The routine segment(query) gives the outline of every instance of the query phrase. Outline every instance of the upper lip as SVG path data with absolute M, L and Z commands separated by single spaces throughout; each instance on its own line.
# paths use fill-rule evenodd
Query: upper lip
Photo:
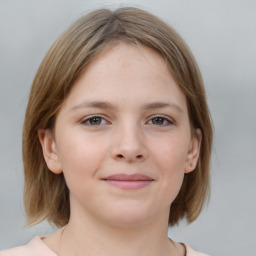
M 153 181 L 154 179 L 146 175 L 140 174 L 114 174 L 116 175 L 111 175 L 104 178 L 102 179 L 104 180 L 108 180 L 125 181 Z

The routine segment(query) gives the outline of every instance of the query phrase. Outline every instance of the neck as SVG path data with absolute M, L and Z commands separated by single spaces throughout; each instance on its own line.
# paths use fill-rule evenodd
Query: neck
M 168 218 L 169 212 L 165 212 L 156 220 L 147 222 L 140 225 L 129 225 L 123 226 L 111 225 L 107 225 L 89 214 L 83 215 L 82 216 L 77 213 L 71 213 L 70 221 L 64 230 L 60 238 L 59 251 L 61 256 L 70 256 L 74 255 L 78 256 L 82 255 L 95 256 L 97 255 L 126 256 L 130 255 L 151 256 L 159 255 L 164 256 L 177 255 L 177 246 L 168 239 Z

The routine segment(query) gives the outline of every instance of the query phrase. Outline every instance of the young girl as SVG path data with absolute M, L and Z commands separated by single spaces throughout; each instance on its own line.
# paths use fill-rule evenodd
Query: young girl
M 1 256 L 13 255 L 62 256 L 81 255 L 132 256 L 185 256 L 206 255 L 195 251 L 186 244 L 173 241 L 167 235 L 168 227 L 177 224 L 184 217 L 189 223 L 193 222 L 200 213 L 209 191 L 209 168 L 212 140 L 212 128 L 201 75 L 196 63 L 186 44 L 174 30 L 156 17 L 144 11 L 134 8 L 122 8 L 113 12 L 105 9 L 95 11 L 81 18 L 66 31 L 54 44 L 44 59 L 33 82 L 24 123 L 23 140 L 23 155 L 25 175 L 25 185 L 24 200 L 28 224 L 33 225 L 45 219 L 63 229 L 47 237 L 36 237 L 27 245 L 0 252 Z

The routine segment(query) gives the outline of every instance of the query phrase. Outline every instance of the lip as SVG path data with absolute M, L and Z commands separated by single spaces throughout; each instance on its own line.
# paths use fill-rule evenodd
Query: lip
M 116 175 L 111 175 L 107 177 L 102 179 L 104 181 L 110 185 L 111 185 L 115 187 L 127 190 L 135 190 L 140 189 L 149 185 L 154 181 L 154 179 L 148 176 L 141 174 L 130 174 L 132 175 L 126 174 L 114 174 Z

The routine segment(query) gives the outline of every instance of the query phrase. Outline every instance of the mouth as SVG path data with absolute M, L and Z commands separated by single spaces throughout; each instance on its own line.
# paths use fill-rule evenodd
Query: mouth
M 110 185 L 114 186 L 115 187 L 127 190 L 135 190 L 140 189 L 149 185 L 154 181 L 154 179 L 148 176 L 140 174 L 134 174 L 130 175 L 126 174 L 115 174 L 117 175 L 112 175 L 102 179 L 104 181 Z

